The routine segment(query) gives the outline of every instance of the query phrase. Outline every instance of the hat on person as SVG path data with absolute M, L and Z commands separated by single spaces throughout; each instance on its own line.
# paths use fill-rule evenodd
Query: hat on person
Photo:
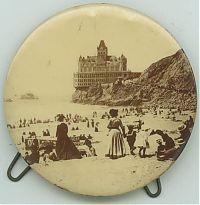
M 183 124 L 178 127 L 178 131 L 180 131 L 180 132 L 186 129 L 186 125 L 184 124 Z
M 33 134 L 31 135 L 36 137 L 36 133 L 34 132 L 30 133 Z
M 57 118 L 58 116 L 57 121 L 62 122 L 65 118 L 66 117 L 62 114 L 60 114 L 57 116 Z
M 109 114 L 112 116 L 117 116 L 118 112 L 118 110 L 116 109 L 110 109 Z

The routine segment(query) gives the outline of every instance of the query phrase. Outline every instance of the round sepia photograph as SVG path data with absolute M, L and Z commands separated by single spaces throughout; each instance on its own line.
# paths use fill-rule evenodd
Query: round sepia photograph
M 33 31 L 21 46 L 11 64 L 6 81 L 4 102 L 7 125 L 9 132 L 24 160 L 38 173 L 52 183 L 66 190 L 84 195 L 101 196 L 108 196 L 122 194 L 145 186 L 162 175 L 178 158 L 188 141 L 194 124 L 197 102 L 196 86 L 191 66 L 182 48 L 172 36 L 161 26 L 151 19 L 136 11 L 123 7 L 106 4 L 92 4 L 69 9 L 49 19 Z

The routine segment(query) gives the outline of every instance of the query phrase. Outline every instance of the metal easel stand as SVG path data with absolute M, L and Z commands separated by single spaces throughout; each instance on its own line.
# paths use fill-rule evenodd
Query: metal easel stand
M 161 194 L 162 188 L 160 178 L 158 178 L 157 180 L 156 178 L 157 188 L 158 188 L 156 193 L 152 193 L 149 189 L 148 186 L 145 186 L 144 189 L 147 195 L 151 197 L 151 198 L 155 198 L 159 196 Z
M 29 165 L 16 177 L 13 177 L 11 173 L 13 168 L 20 157 L 22 155 L 18 152 L 11 163 L 7 171 L 7 175 L 10 180 L 14 182 L 17 182 L 21 180 L 24 176 L 25 175 L 28 173 L 31 168 Z M 161 182 L 159 177 L 157 180 L 156 178 L 156 181 L 158 189 L 156 193 L 151 193 L 151 192 L 148 187 L 149 186 L 145 186 L 144 189 L 148 196 L 152 197 L 153 198 L 158 197 L 161 193 Z
M 28 166 L 16 177 L 13 177 L 11 171 L 12 173 L 12 170 L 19 158 L 20 158 L 21 154 L 18 152 L 14 158 L 9 166 L 7 171 L 7 175 L 10 180 L 14 182 L 17 182 L 23 178 L 24 176 L 31 168 L 32 167 Z

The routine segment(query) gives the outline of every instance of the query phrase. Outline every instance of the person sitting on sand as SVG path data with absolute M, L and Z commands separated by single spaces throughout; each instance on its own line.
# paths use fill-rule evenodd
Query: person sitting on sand
M 173 149 L 175 146 L 174 140 L 166 133 L 165 133 L 161 130 L 157 130 L 155 131 L 153 130 L 150 135 L 156 134 L 160 135 L 163 141 L 164 143 L 165 141 L 165 149 L 168 150 Z
M 32 149 L 37 150 L 38 150 L 39 144 L 38 140 L 35 133 L 32 133 L 33 141 L 32 142 L 32 146 L 31 144 Z
M 31 164 L 30 156 L 28 152 L 25 152 L 25 158 L 24 156 L 25 161 L 29 164 Z
M 46 164 L 51 161 L 57 161 L 57 157 L 54 151 L 53 152 L 53 147 L 51 146 L 47 146 L 45 150 L 44 151 L 43 156 L 43 160 L 45 163 Z
M 91 141 L 87 138 L 86 137 L 84 145 L 85 144 L 89 149 L 89 155 L 86 156 L 97 156 L 95 148 L 93 147 Z
M 188 128 L 190 129 L 191 128 L 194 126 L 194 121 L 192 117 L 193 116 L 189 116 L 189 119 L 184 122 L 184 123 L 187 127 Z
M 50 136 L 50 133 L 48 129 L 46 129 L 46 136 Z
M 87 138 L 85 138 L 85 140 L 84 145 L 89 146 L 93 143 Z
M 166 133 L 165 133 L 161 130 L 155 130 L 157 131 L 152 131 L 151 135 L 153 134 L 157 134 L 161 136 L 162 139 L 165 144 L 164 145 L 164 150 L 162 154 L 162 158 L 161 156 L 159 156 L 159 160 L 161 160 L 174 159 L 175 155 L 175 154 L 177 150 L 175 146 L 174 140 Z
M 85 140 L 85 137 L 84 139 L 82 134 L 80 134 L 79 137 L 80 140 Z
M 163 145 L 161 140 L 157 140 L 157 142 L 159 145 L 157 149 L 156 155 L 157 153 L 157 158 L 159 161 L 170 160 L 168 159 L 174 160 L 174 157 L 175 159 L 177 149 L 174 147 L 170 149 L 167 149 L 166 145 Z
M 31 165 L 35 163 L 39 163 L 39 145 L 38 140 L 36 136 L 36 135 L 31 136 L 33 137 L 33 141 L 32 139 L 30 147 L 31 155 L 30 153 L 28 160 L 29 158 L 29 162 L 27 162 Z
M 133 152 L 136 147 L 134 147 L 134 144 L 136 140 L 136 131 L 134 129 L 134 125 L 127 125 L 128 129 L 128 133 L 126 135 L 127 141 L 129 145 L 130 151 L 131 154 L 134 155 L 136 154 Z
M 162 140 L 159 139 L 155 141 L 159 144 L 158 145 L 156 153 L 157 158 L 160 159 L 161 156 L 163 156 L 165 150 L 165 146 L 162 144 Z
M 165 149 L 169 151 L 169 150 L 174 149 L 175 145 L 174 140 L 170 137 L 169 136 L 169 135 L 165 133 L 162 137 L 162 138 L 165 143 Z

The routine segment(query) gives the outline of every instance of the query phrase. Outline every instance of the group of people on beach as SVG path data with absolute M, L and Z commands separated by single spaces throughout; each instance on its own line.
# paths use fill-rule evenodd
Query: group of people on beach
M 178 128 L 179 137 L 174 139 L 167 133 L 161 130 L 143 129 L 144 122 L 139 119 L 136 124 L 128 124 L 127 126 L 128 132 L 125 131 L 125 127 L 122 122 L 123 115 L 128 116 L 132 113 L 144 115 L 146 113 L 141 109 L 123 108 L 120 116 L 118 116 L 118 109 L 112 109 L 108 112 L 106 112 L 102 115 L 103 119 L 107 118 L 109 122 L 107 126 L 108 130 L 108 147 L 105 151 L 105 157 L 109 157 L 111 159 L 116 159 L 124 157 L 128 154 L 134 155 L 138 155 L 142 158 L 156 156 L 158 160 L 169 160 L 167 159 L 175 160 L 184 147 L 188 140 L 190 135 L 190 131 L 194 124 L 192 116 Z M 68 134 L 68 127 L 73 119 L 74 124 L 80 121 L 86 123 L 86 127 L 94 128 L 95 133 L 99 131 L 99 122 L 95 122 L 94 119 L 83 118 L 79 115 L 72 116 L 71 114 L 66 116 L 62 114 L 58 114 L 55 119 L 58 123 L 56 131 L 56 142 L 54 145 L 50 143 L 40 148 L 35 132 L 33 132 L 29 135 L 34 139 L 31 146 L 31 155 L 27 151 L 25 154 L 25 158 L 29 164 L 38 163 L 40 156 L 40 151 L 43 150 L 42 156 L 45 162 L 48 159 L 53 161 L 60 160 L 82 159 L 85 156 L 98 156 L 92 142 L 92 137 L 85 137 L 85 135 L 81 135 L 81 140 L 84 140 L 84 145 L 86 145 L 89 151 L 89 153 L 82 149 L 78 149 L 78 148 L 72 139 Z M 155 136 L 155 135 L 161 137 L 156 140 L 156 149 L 153 153 L 149 154 L 148 150 L 152 150 L 151 143 Z M 49 129 L 43 131 L 43 136 L 50 136 Z M 125 138 L 129 147 L 129 151 L 126 150 Z M 93 112 L 93 117 L 97 118 L 97 112 Z M 79 130 L 78 125 L 77 128 L 73 127 L 72 130 Z
M 143 130 L 141 126 L 141 120 L 139 124 L 139 129 L 133 125 L 128 125 L 128 131 L 126 134 L 124 127 L 120 118 L 118 118 L 118 109 L 111 109 L 110 112 L 111 118 L 109 123 L 107 127 L 109 130 L 109 134 L 110 144 L 108 152 L 106 156 L 112 159 L 116 159 L 122 157 L 126 155 L 125 143 L 123 138 L 126 138 L 130 149 L 130 154 L 135 155 L 134 149 L 135 151 L 138 147 L 138 153 L 141 158 L 150 157 L 156 155 L 158 160 L 169 160 L 167 159 L 175 160 L 179 155 L 183 149 L 187 142 L 190 136 L 190 131 L 192 128 L 194 123 L 191 115 L 188 120 L 185 121 L 182 125 L 178 127 L 179 137 L 174 139 L 165 132 L 161 130 L 151 130 L 150 128 Z M 156 140 L 157 146 L 157 150 L 151 154 L 147 154 L 146 151 L 151 148 L 150 145 L 150 141 L 158 134 L 161 138 Z M 138 133 L 141 142 L 143 142 L 136 145 Z

